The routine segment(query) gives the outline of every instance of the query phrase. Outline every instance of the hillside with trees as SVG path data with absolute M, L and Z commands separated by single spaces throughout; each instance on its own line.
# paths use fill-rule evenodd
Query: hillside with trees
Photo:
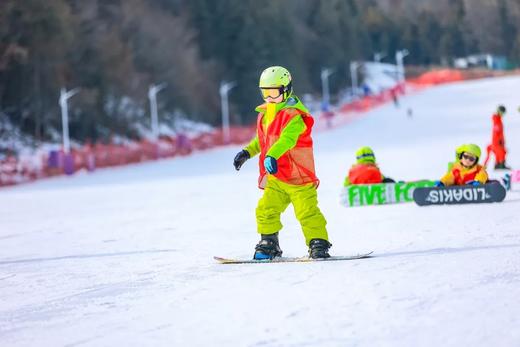
M 220 103 L 218 89 L 221 80 L 236 81 L 237 86 L 230 95 L 234 125 L 250 123 L 256 117 L 252 110 L 260 101 L 257 85 L 258 73 L 268 65 L 284 65 L 293 72 L 296 93 L 320 93 L 320 69 L 325 66 L 335 68 L 337 73 L 331 76 L 332 92 L 347 87 L 348 62 L 354 60 L 371 60 L 375 52 L 382 52 L 392 56 L 397 49 L 405 48 L 411 51 L 406 64 L 428 66 L 447 65 L 456 57 L 482 52 L 505 56 L 513 63 L 520 62 L 520 3 L 516 0 L 267 0 L 263 1 L 245 0 L 91 0 L 5 0 L 0 3 L 0 115 L 37 141 L 59 141 L 61 124 L 58 100 L 60 87 L 81 87 L 81 92 L 71 100 L 70 120 L 71 136 L 77 141 L 104 141 L 115 135 L 133 139 L 140 136 L 139 128 L 149 125 L 147 91 L 150 84 L 166 82 L 168 86 L 160 95 L 161 121 L 173 127 L 179 117 L 217 125 L 220 118 Z

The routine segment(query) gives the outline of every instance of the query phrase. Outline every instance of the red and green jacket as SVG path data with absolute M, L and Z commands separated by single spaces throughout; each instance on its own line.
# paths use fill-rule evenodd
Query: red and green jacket
M 285 103 L 276 104 L 273 115 L 266 114 L 268 107 L 266 103 L 255 108 L 258 113 L 257 122 L 257 134 L 245 149 L 249 152 L 251 157 L 260 153 L 259 162 L 260 175 L 257 183 L 262 190 L 265 186 L 267 175 L 264 165 L 264 160 L 267 155 L 277 159 L 278 172 L 272 176 L 286 183 L 294 185 L 320 184 L 315 172 L 313 149 L 313 143 L 311 135 L 314 120 L 300 100 L 295 96 L 290 96 Z

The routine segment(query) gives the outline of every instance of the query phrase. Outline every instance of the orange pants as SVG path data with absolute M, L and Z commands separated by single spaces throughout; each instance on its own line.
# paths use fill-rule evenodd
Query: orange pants
M 494 154 L 495 156 L 495 162 L 498 163 L 504 163 L 506 159 L 506 150 L 504 146 L 499 144 L 494 144 L 490 145 L 490 152 Z

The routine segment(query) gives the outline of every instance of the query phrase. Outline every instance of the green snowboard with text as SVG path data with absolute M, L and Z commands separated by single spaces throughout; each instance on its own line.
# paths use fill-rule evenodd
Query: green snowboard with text
M 347 207 L 377 205 L 398 203 L 411 202 L 413 201 L 413 192 L 415 188 L 422 187 L 431 187 L 434 185 L 434 181 L 426 180 L 419 180 L 421 181 L 407 182 L 387 183 L 373 184 L 351 185 L 343 187 L 341 195 L 341 204 Z

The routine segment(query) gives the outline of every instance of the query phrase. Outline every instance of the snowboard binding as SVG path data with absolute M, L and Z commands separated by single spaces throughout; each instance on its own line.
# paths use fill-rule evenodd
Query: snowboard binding
M 309 244 L 309 257 L 313 259 L 325 258 L 329 258 L 330 256 L 329 252 L 328 251 L 329 249 L 332 245 L 327 240 L 321 239 L 312 239 Z
M 267 235 L 262 233 L 260 242 L 255 246 L 255 251 L 253 259 L 258 260 L 271 260 L 277 257 L 282 257 L 282 251 L 279 245 L 278 237 L 278 233 L 274 233 L 276 234 L 271 234 Z

